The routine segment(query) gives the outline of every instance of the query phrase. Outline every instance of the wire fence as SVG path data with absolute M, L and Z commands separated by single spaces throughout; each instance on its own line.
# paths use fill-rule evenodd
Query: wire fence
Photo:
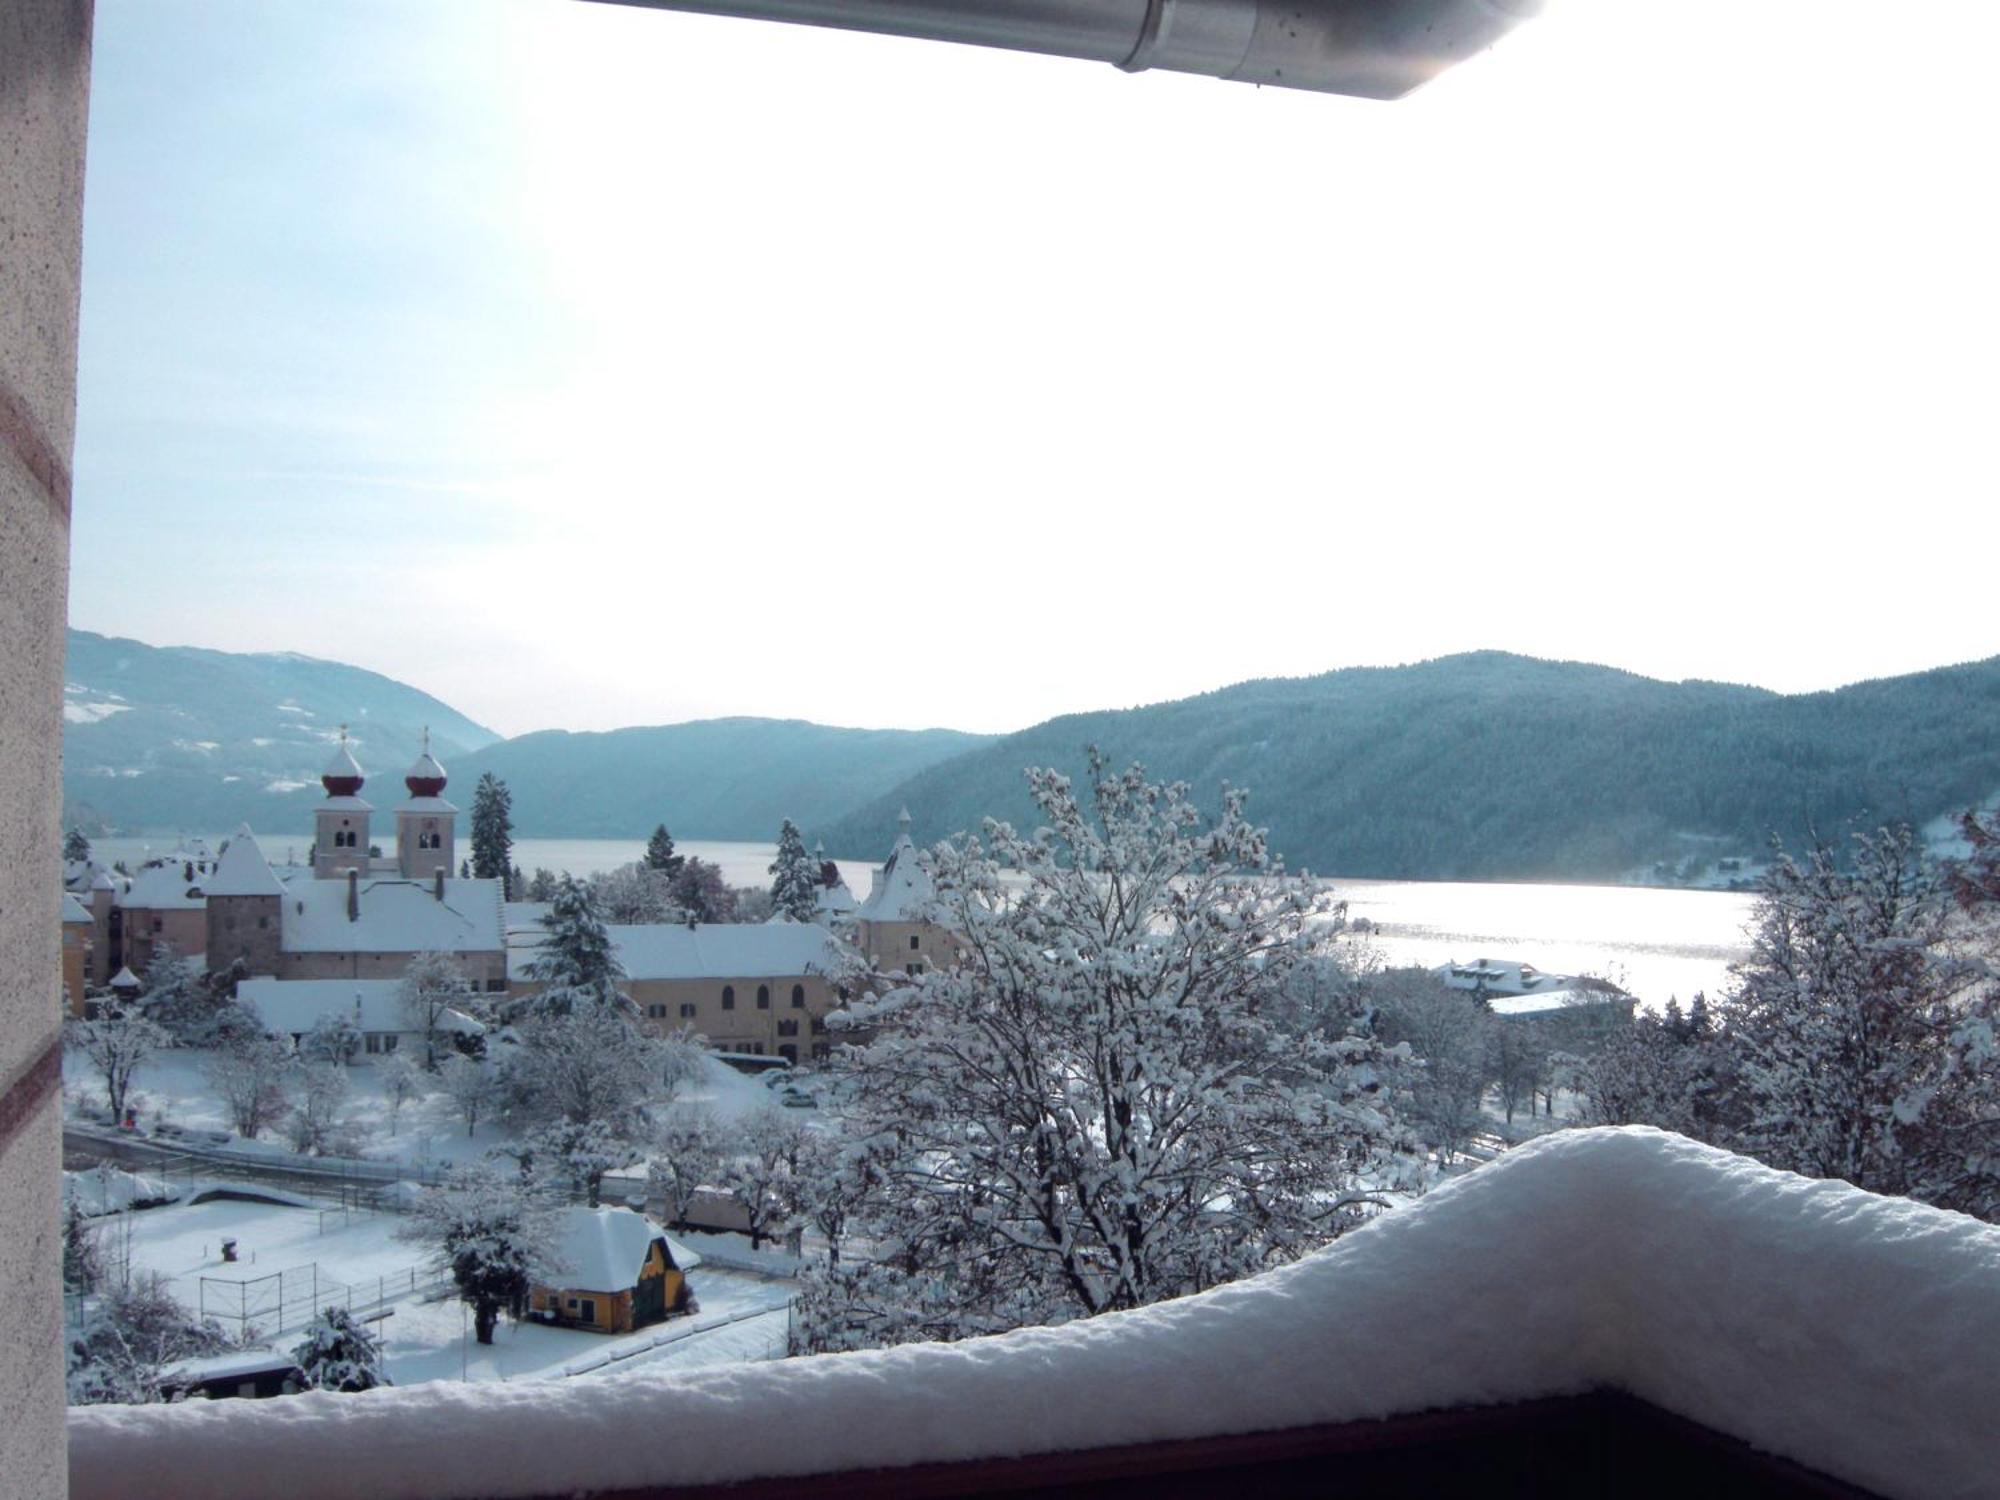
M 202 1319 L 213 1318 L 241 1343 L 255 1330 L 267 1338 L 302 1328 L 328 1307 L 341 1307 L 357 1318 L 379 1311 L 397 1301 L 443 1293 L 450 1280 L 440 1267 L 418 1265 L 400 1272 L 347 1283 L 322 1274 L 316 1263 L 242 1280 L 207 1276 L 200 1277 L 197 1312 Z

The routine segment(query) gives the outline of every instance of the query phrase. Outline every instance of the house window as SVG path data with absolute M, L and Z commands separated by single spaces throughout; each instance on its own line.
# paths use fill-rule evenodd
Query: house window
M 908 965 L 908 972 L 913 976 L 919 976 L 925 972 L 925 965 L 920 961 L 913 962 Z
M 759 985 L 757 993 L 757 1008 L 767 1011 L 770 1007 L 770 990 L 768 985 Z
M 805 993 L 802 984 L 794 984 L 791 989 L 790 1002 L 793 1009 L 801 1009 L 805 1008 Z
M 152 932 L 157 934 L 163 931 L 163 919 L 159 917 L 154 917 L 151 922 Z
M 824 1035 L 827 1029 L 823 1018 L 816 1016 L 811 1018 L 811 1034 L 816 1035 Z
M 721 1005 L 723 1010 L 733 1010 L 735 1006 L 735 993 L 733 987 L 725 985 L 722 990 L 721 997 Z
M 908 945 L 911 951 L 918 951 L 920 944 L 920 937 L 916 934 L 911 934 Z
M 690 1002 L 683 1002 L 678 1009 L 681 1019 L 693 1019 L 697 1013 L 697 1006 Z
M 781 1044 L 778 1049 L 779 1054 L 789 1062 L 796 1063 L 797 1059 L 797 1049 L 795 1045 L 789 1044 Z
M 648 1004 L 645 1011 L 649 1019 L 662 1019 L 665 1015 L 665 1006 L 661 1004 Z
M 490 992 L 505 992 L 507 981 L 503 978 L 491 978 L 486 981 L 486 989 Z
M 259 916 L 258 921 L 258 929 L 267 931 L 269 922 L 268 916 Z
M 798 1036 L 798 1022 L 794 1019 L 785 1019 L 778 1022 L 777 1031 L 779 1036 Z
M 596 1307 L 594 1299 L 588 1298 L 578 1299 L 578 1320 L 595 1323 L 596 1319 Z
M 813 1043 L 811 1053 L 814 1060 L 824 1060 L 830 1056 L 830 1048 L 828 1043 Z

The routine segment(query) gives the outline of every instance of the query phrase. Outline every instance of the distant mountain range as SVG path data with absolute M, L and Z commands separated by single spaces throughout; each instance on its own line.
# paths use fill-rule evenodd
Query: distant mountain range
M 842 857 L 880 857 L 906 804 L 926 841 L 995 817 L 1031 822 L 1020 771 L 1034 763 L 1080 772 L 1086 744 L 1193 785 L 1210 808 L 1223 780 L 1251 789 L 1251 811 L 1292 867 L 1351 877 L 1517 879 L 1672 878 L 1759 853 L 1773 830 L 1796 843 L 1810 826 L 1837 837 L 1853 824 L 1946 817 L 2000 791 L 2000 658 L 1801 696 L 1706 682 L 1666 683 L 1603 667 L 1479 652 L 1408 666 L 1245 683 L 1196 697 L 1132 710 L 1065 716 L 1008 736 L 841 729 L 792 720 L 726 719 L 598 733 L 539 732 L 504 741 L 431 696 L 371 672 L 310 658 L 153 647 L 71 630 L 65 712 L 67 817 L 143 831 L 304 828 L 338 723 L 350 723 L 362 764 L 394 788 L 427 723 L 462 807 L 483 770 L 509 783 L 519 836 L 639 837 L 663 821 L 681 838 L 769 840 L 787 815 Z
M 1388 669 L 1356 668 L 1308 678 L 1249 682 L 1173 703 L 1057 718 L 926 770 L 824 831 L 828 849 L 845 856 L 877 850 L 897 809 L 907 804 L 922 841 L 976 826 L 986 814 L 1033 826 L 1020 768 L 1045 764 L 1080 774 L 1085 744 L 1099 744 L 1115 763 L 1142 761 L 1156 778 L 1189 781 L 1209 808 L 1222 781 L 1250 789 L 1250 811 L 1291 866 L 1346 877 L 1500 879 L 1712 878 L 1720 860 L 1762 855 L 1772 831 L 1796 846 L 1812 827 L 1841 840 L 1851 826 L 1952 815 L 2000 791 L 2000 658 L 1801 696 L 1706 682 L 1665 683 L 1610 668 L 1481 652 Z

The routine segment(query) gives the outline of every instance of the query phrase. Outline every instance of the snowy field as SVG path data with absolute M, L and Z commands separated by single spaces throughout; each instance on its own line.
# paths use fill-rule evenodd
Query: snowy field
M 404 1104 L 393 1130 L 377 1072 L 364 1058 L 346 1070 L 349 1088 L 340 1116 L 360 1158 L 421 1166 L 483 1159 L 490 1150 L 513 1141 L 516 1133 L 503 1122 L 481 1121 L 469 1135 L 449 1098 L 439 1092 Z M 204 1140 L 190 1142 L 199 1148 L 276 1161 L 300 1160 L 274 1130 L 254 1142 L 234 1138 L 225 1110 L 203 1075 L 214 1054 L 206 1049 L 175 1049 L 158 1054 L 139 1067 L 131 1100 L 143 1135 L 163 1124 L 180 1130 L 230 1137 L 226 1144 Z M 701 1079 L 681 1087 L 672 1102 L 702 1105 L 724 1120 L 741 1118 L 772 1105 L 774 1095 L 760 1082 L 708 1057 Z M 99 1121 L 106 1105 L 100 1080 L 81 1057 L 71 1051 L 64 1056 L 66 1108 L 73 1117 Z
M 157 1271 L 191 1313 L 263 1306 L 265 1341 L 282 1348 L 297 1336 L 291 1325 L 279 1330 L 272 1273 L 285 1272 L 284 1308 L 290 1323 L 300 1320 L 316 1301 L 373 1298 L 386 1279 L 391 1314 L 379 1324 L 391 1379 L 398 1384 L 464 1379 L 478 1381 L 561 1377 L 568 1368 L 610 1360 L 600 1373 L 614 1377 L 631 1368 L 693 1368 L 783 1356 L 793 1287 L 786 1281 L 704 1264 L 689 1274 L 699 1312 L 622 1337 L 503 1320 L 490 1347 L 472 1340 L 469 1314 L 456 1297 L 430 1302 L 401 1289 L 433 1281 L 424 1248 L 395 1237 L 403 1219 L 394 1215 L 324 1216 L 319 1209 L 223 1200 L 132 1212 L 101 1221 L 104 1244 L 115 1264 L 129 1256 L 133 1272 Z M 220 1248 L 225 1236 L 237 1240 L 238 1262 L 224 1262 Z M 224 1316 L 226 1331 L 239 1332 L 235 1318 Z M 252 1284 L 240 1293 L 230 1282 Z

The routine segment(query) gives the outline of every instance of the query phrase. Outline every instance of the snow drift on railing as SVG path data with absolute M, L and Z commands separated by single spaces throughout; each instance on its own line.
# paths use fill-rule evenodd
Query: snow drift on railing
M 70 1413 L 72 1497 L 99 1500 L 142 1492 L 151 1500 L 503 1497 L 814 1473 L 1181 1439 L 1381 1417 L 1614 1386 L 1725 1433 L 1888 1495 L 1993 1496 L 2000 1459 L 2000 1231 L 1959 1215 L 1784 1173 L 1657 1131 L 1637 1128 L 1556 1134 L 1514 1151 L 1291 1267 L 1210 1293 L 1129 1313 L 982 1340 L 706 1370 L 493 1385 L 436 1384 L 386 1391 L 156 1407 L 83 1407 Z

